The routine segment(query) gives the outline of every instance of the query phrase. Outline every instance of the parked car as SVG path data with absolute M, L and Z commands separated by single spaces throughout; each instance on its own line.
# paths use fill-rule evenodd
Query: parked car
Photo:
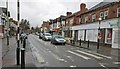
M 38 36 L 39 36 L 39 33 L 38 32 L 34 33 Z
M 42 38 L 44 40 L 51 40 L 52 37 L 50 33 L 43 33 Z
M 39 38 L 42 39 L 43 33 L 39 33 Z
M 66 41 L 62 36 L 58 35 L 53 35 L 51 39 L 51 43 L 54 44 L 61 44 L 65 45 L 66 43 Z

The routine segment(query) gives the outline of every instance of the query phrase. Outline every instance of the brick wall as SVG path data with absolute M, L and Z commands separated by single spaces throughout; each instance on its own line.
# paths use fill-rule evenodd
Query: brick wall
M 84 14 L 83 14 L 81 18 L 82 18 L 82 23 L 85 23 L 85 17 L 88 16 L 88 23 L 92 22 L 92 15 L 95 14 L 96 16 L 95 22 L 96 20 L 97 22 L 100 16 L 100 11 L 104 11 L 103 12 L 108 10 L 108 19 L 114 18 L 117 17 L 117 13 L 118 3 L 113 3 L 108 5 L 107 5 L 100 8 L 98 8 L 92 11 L 88 12 Z

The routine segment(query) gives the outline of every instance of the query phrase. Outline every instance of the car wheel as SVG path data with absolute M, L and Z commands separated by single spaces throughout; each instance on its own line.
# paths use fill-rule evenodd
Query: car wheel
M 51 44 L 54 44 L 52 42 L 51 40 Z
M 65 43 L 62 44 L 65 45 Z

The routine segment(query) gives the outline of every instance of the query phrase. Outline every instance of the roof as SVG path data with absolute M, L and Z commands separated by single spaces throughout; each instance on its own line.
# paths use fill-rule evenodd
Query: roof
M 66 18 L 69 18 L 74 16 L 80 12 L 81 11 L 78 11 L 74 13 L 69 16 L 66 16 Z
M 100 3 L 93 7 L 88 10 L 89 11 L 91 11 L 104 6 L 113 2 L 100 2 Z

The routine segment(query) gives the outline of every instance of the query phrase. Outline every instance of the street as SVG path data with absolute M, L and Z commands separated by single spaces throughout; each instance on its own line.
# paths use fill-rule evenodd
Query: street
M 39 39 L 39 37 L 35 35 L 29 35 L 28 38 L 28 40 L 30 43 L 31 48 L 33 56 L 36 60 L 34 60 L 34 62 L 37 68 L 38 67 L 102 67 L 107 69 L 107 67 L 119 67 L 113 62 L 115 62 L 112 57 L 100 54 L 89 50 L 77 47 L 72 46 L 65 44 L 67 45 L 55 45 L 50 43 L 50 41 L 44 41 L 41 39 Z

